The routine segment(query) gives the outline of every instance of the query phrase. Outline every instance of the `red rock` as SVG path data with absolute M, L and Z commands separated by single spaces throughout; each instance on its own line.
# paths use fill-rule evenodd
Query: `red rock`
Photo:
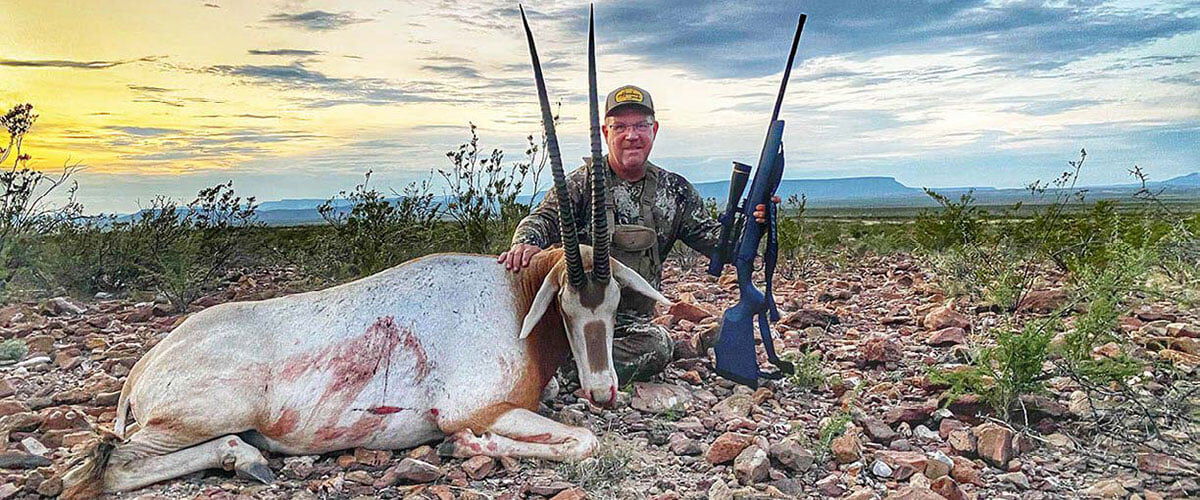
M 849 429 L 846 433 L 832 440 L 830 446 L 831 451 L 836 461 L 843 464 L 853 462 L 861 458 L 862 454 L 862 445 L 857 433 Z
M 946 440 L 950 445 L 952 449 L 961 454 L 969 455 L 975 453 L 977 446 L 976 436 L 969 429 L 954 429 L 948 433 Z
M 898 451 L 884 450 L 876 453 L 875 457 L 890 466 L 893 472 L 891 476 L 892 478 L 903 481 L 917 473 L 923 473 L 926 468 L 927 458 L 922 452 L 904 452 Z
M 1137 453 L 1137 468 L 1143 472 L 1153 474 L 1162 474 L 1185 475 L 1190 471 L 1196 470 L 1196 466 L 1172 456 L 1160 453 Z
M 72 448 L 77 445 L 87 443 L 97 438 L 97 435 L 90 431 L 75 431 L 77 432 L 72 432 L 63 436 L 61 444 L 66 448 Z
M 984 484 L 979 471 L 971 460 L 960 456 L 951 456 L 952 460 L 954 461 L 954 465 L 950 473 L 951 477 L 960 484 L 973 484 L 979 486 L 983 486 Z
M 965 495 L 955 480 L 948 476 L 943 476 L 933 481 L 931 485 L 930 489 L 942 497 L 946 500 L 967 500 Z
M 697 323 L 714 315 L 713 313 L 697 305 L 688 302 L 678 301 L 671 306 L 668 313 L 678 319 L 682 319 Z
M 754 440 L 752 436 L 730 432 L 726 432 L 715 440 L 709 448 L 705 456 L 706 460 L 711 464 L 723 464 L 733 460 L 745 449 L 752 444 Z
M 15 389 L 11 383 L 8 379 L 0 379 L 0 398 L 5 398 L 11 396 L 15 394 Z
M 907 403 L 889 410 L 884 413 L 883 418 L 884 422 L 890 425 L 895 425 L 901 422 L 906 422 L 912 425 L 921 423 L 929 419 L 932 414 L 938 407 L 937 400 L 931 400 L 919 403 Z
M 1004 468 L 1016 454 L 1013 444 L 1014 432 L 1006 427 L 990 422 L 972 428 L 972 432 L 975 436 L 977 441 L 977 452 L 980 457 L 995 467 Z
M 385 450 L 373 450 L 362 448 L 356 448 L 354 451 L 354 458 L 356 462 L 372 467 L 378 467 L 387 464 L 391 458 L 392 452 Z
M 462 468 L 470 478 L 477 480 L 487 477 L 493 470 L 495 466 L 495 462 L 493 458 L 488 456 L 477 455 L 463 462 Z
M 734 461 L 734 474 L 741 485 L 751 485 L 759 483 L 766 479 L 770 471 L 770 463 L 767 452 L 756 446 L 749 446 L 738 455 Z
M 441 466 L 441 459 L 434 448 L 428 445 L 423 445 L 409 451 L 407 456 L 414 459 L 423 461 L 436 466 Z
M 882 364 L 901 361 L 902 353 L 900 344 L 893 339 L 881 337 L 876 337 L 870 339 L 863 343 L 860 349 L 861 356 L 860 361 L 862 365 Z
M 1028 292 L 1020 301 L 1015 310 L 1021 312 L 1051 313 L 1061 307 L 1067 300 L 1067 294 L 1065 290 L 1061 289 L 1051 289 L 1047 290 L 1036 290 Z
M 336 460 L 336 463 L 339 467 L 346 468 L 356 463 L 354 456 L 349 454 L 340 455 Z
M 23 402 L 10 399 L 0 400 L 0 417 L 5 417 L 11 415 L 30 411 L 29 406 Z
M 968 331 L 971 327 L 969 319 L 965 316 L 953 309 L 952 305 L 947 305 L 931 310 L 924 318 L 923 323 L 924 327 L 930 330 L 940 330 L 949 327 L 957 327 Z
M 967 344 L 966 333 L 962 328 L 952 326 L 938 330 L 933 332 L 925 342 L 928 345 L 941 347 L 955 345 Z
M 928 488 L 922 487 L 910 486 L 906 486 L 893 492 L 886 497 L 886 500 L 946 500 L 941 496 Z
M 576 487 L 560 492 L 549 500 L 583 500 L 587 498 L 587 494 L 583 489 Z

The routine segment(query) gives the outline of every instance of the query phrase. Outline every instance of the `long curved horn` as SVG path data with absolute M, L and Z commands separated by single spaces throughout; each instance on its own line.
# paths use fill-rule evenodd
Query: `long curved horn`
M 582 287 L 586 278 L 583 268 L 572 202 L 568 191 L 555 129 L 553 115 L 550 107 L 543 75 L 532 34 L 523 7 L 519 6 L 531 56 L 546 137 L 547 149 L 549 155 L 555 189 L 559 202 L 559 227 L 564 249 L 564 257 L 567 263 L 569 283 L 576 288 Z
M 610 279 L 611 271 L 609 262 L 610 246 L 610 238 L 606 210 L 606 197 L 607 193 L 606 174 L 607 166 L 603 164 L 599 115 L 595 51 L 594 20 L 594 3 L 591 7 L 589 19 L 588 68 L 592 165 L 592 187 L 593 245 L 594 249 L 593 278 L 602 283 Z

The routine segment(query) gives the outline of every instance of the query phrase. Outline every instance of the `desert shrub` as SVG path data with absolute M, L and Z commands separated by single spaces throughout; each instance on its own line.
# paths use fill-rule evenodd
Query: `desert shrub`
M 316 259 L 322 265 L 317 271 L 321 274 L 337 278 L 369 275 L 429 252 L 435 241 L 434 224 L 439 214 L 438 208 L 429 189 L 429 182 L 411 183 L 400 193 L 392 192 L 396 199 L 389 199 L 380 191 L 369 186 L 371 172 L 367 172 L 364 181 L 348 192 L 343 191 L 320 206 L 318 210 L 333 232 L 319 241 L 318 256 L 327 251 L 330 259 Z
M 576 462 L 565 462 L 557 465 L 556 470 L 563 479 L 577 485 L 596 498 L 620 498 L 620 485 L 631 476 L 633 470 L 630 466 L 632 462 L 638 459 L 639 453 L 633 443 L 613 433 L 602 435 L 592 456 Z
M 812 352 L 800 353 L 794 354 L 790 353 L 785 355 L 785 359 L 794 365 L 796 371 L 787 377 L 788 381 L 793 385 L 802 389 L 809 390 L 815 389 L 825 384 L 827 379 L 826 374 L 821 365 L 822 358 L 820 352 Z
M 19 360 L 25 356 L 28 352 L 28 347 L 23 339 L 10 339 L 0 342 L 0 360 L 9 361 L 14 361 Z
M 919 246 L 928 250 L 940 250 L 971 245 L 977 242 L 982 235 L 988 212 L 977 206 L 972 192 L 962 194 L 957 201 L 925 187 L 924 192 L 941 206 L 939 210 L 923 210 L 915 220 L 915 238 Z
M 815 458 L 819 461 L 824 461 L 828 459 L 831 453 L 831 445 L 833 440 L 844 434 L 852 419 L 851 415 L 849 411 L 839 411 L 824 420 L 818 431 L 818 440 Z
M 451 167 L 437 170 L 449 186 L 445 215 L 452 221 L 456 229 L 457 247 L 462 251 L 480 253 L 495 253 L 507 249 L 512 233 L 521 219 L 529 213 L 531 205 L 517 200 L 527 178 L 532 175 L 536 180 L 539 169 L 534 167 L 545 163 L 537 159 L 539 149 L 534 147 L 530 136 L 530 147 L 526 150 L 528 161 L 512 163 L 506 168 L 503 164 L 503 151 L 494 148 L 490 154 L 480 154 L 476 125 L 470 124 L 470 140 L 445 155 L 451 162 Z
M 1050 341 L 1058 327 L 1058 321 L 1054 318 L 1028 322 L 1020 332 L 1010 328 L 998 329 L 996 337 L 996 345 L 978 349 L 970 365 L 964 369 L 953 371 L 932 370 L 929 375 L 932 382 L 949 386 L 948 395 L 951 400 L 963 394 L 977 394 L 1007 420 L 1022 395 L 1040 393 L 1044 388 L 1044 381 L 1047 377 L 1043 365 L 1048 356 Z

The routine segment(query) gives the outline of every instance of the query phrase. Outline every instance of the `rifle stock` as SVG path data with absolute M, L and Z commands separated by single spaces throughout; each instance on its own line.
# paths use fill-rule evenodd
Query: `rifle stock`
M 719 339 L 714 348 L 716 356 L 716 372 L 727 379 L 752 387 L 757 387 L 759 378 L 777 379 L 794 372 L 794 367 L 776 356 L 769 323 L 779 319 L 772 291 L 772 281 L 777 255 L 776 211 L 772 200 L 782 177 L 784 158 L 782 139 L 785 122 L 778 118 L 797 47 L 807 16 L 801 13 L 766 137 L 746 197 L 741 198 L 749 173 L 746 165 L 735 162 L 730 185 L 730 193 L 725 210 L 719 219 L 722 225 L 719 244 L 711 256 L 708 273 L 719 276 L 725 263 L 732 262 L 737 271 L 739 302 L 724 312 Z M 763 236 L 768 237 L 764 258 L 765 292 L 754 286 L 752 279 L 754 264 Z M 774 372 L 763 372 L 759 367 L 753 334 L 756 318 L 767 359 L 778 369 Z M 766 205 L 767 221 L 764 225 L 752 221 L 756 205 Z

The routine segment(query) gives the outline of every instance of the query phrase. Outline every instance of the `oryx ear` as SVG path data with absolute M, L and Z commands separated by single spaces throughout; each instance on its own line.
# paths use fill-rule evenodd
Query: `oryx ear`
M 629 288 L 648 297 L 665 306 L 670 307 L 673 303 L 647 282 L 644 278 L 631 268 L 626 266 L 616 259 L 612 259 L 613 269 L 613 277 L 624 287 Z
M 519 338 L 523 339 L 527 337 L 540 320 L 550 305 L 556 297 L 559 289 L 559 284 L 553 272 L 546 275 L 540 288 L 532 302 L 529 310 L 524 319 L 520 333 Z

